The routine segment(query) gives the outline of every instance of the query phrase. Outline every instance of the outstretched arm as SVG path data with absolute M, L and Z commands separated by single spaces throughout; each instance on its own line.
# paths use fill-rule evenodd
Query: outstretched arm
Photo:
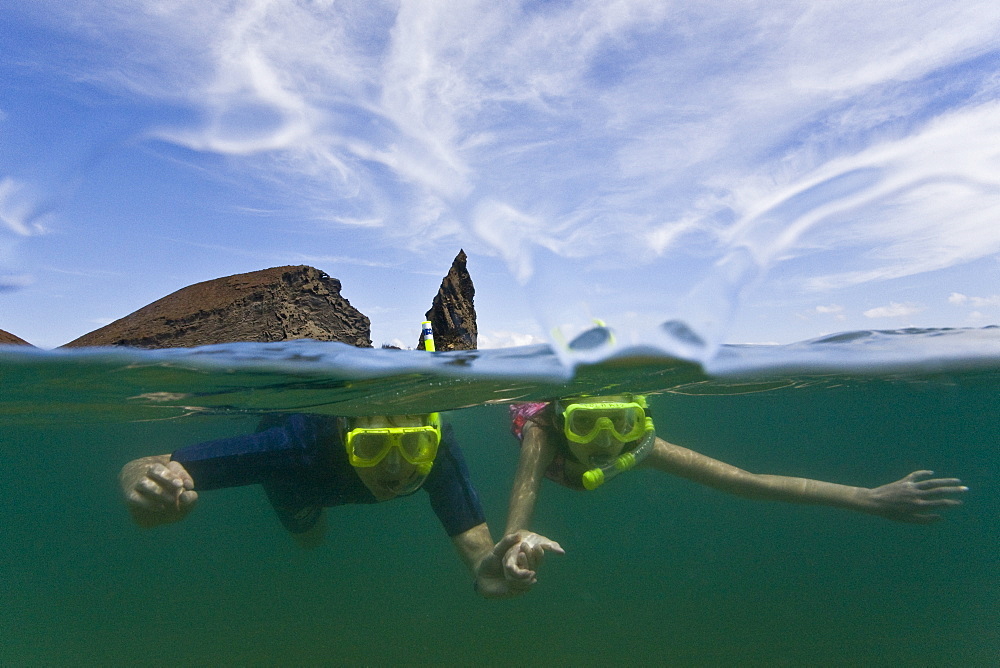
M 549 441 L 543 428 L 528 420 L 522 429 L 522 441 L 519 462 L 512 487 L 504 539 L 497 547 L 506 544 L 506 550 L 502 555 L 505 574 L 511 586 L 527 590 L 537 582 L 537 571 L 543 562 L 546 549 L 562 555 L 566 552 L 558 544 L 528 530 L 542 480 L 556 453 L 555 446 Z
M 507 535 L 526 529 L 530 523 L 541 483 L 547 468 L 554 459 L 556 452 L 555 446 L 548 439 L 543 428 L 528 420 L 523 427 L 519 462 L 512 487 L 505 533 Z
M 929 523 L 941 519 L 934 511 L 961 504 L 961 500 L 955 497 L 969 490 L 957 478 L 925 479 L 934 473 L 930 471 L 916 471 L 898 481 L 875 488 L 856 487 L 803 478 L 751 473 L 680 446 L 672 444 L 657 438 L 654 449 L 646 461 L 646 465 L 733 494 L 753 499 L 833 506 L 880 516 L 897 521 L 915 523 Z
M 194 481 L 181 464 L 170 459 L 170 455 L 159 455 L 140 458 L 129 462 L 123 467 L 119 475 L 119 482 L 126 505 L 135 523 L 141 527 L 148 528 L 181 520 L 191 511 L 199 495 L 194 490 Z

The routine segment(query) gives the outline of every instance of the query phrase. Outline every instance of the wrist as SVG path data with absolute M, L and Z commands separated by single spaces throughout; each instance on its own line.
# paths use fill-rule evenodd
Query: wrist
M 872 514 L 878 514 L 880 507 L 875 489 L 867 488 L 855 488 L 851 498 L 852 502 L 849 506 L 859 511 Z
M 484 598 L 490 599 L 507 597 L 509 592 L 505 581 L 486 577 L 477 577 L 473 583 L 473 589 L 476 594 Z

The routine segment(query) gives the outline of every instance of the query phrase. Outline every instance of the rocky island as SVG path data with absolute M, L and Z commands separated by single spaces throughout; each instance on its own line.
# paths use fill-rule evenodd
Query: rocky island
M 474 301 L 475 289 L 467 267 L 467 257 L 463 249 L 456 257 L 448 273 L 444 278 L 437 294 L 433 300 L 431 309 L 426 312 L 425 319 L 431 322 L 436 351 L 464 350 L 472 350 L 477 348 L 478 331 Z M 416 346 L 422 351 L 424 344 L 422 332 Z
M 305 265 L 277 267 L 210 280 L 183 288 L 107 325 L 67 343 L 62 347 L 125 346 L 141 348 L 172 348 L 236 342 L 273 342 L 297 339 L 340 342 L 359 347 L 371 347 L 370 320 L 342 297 L 340 281 L 315 268 Z M 464 251 L 460 250 L 424 318 L 432 321 L 437 351 L 476 349 L 477 329 L 473 285 Z M 0 343 L 27 343 L 0 330 Z M 422 334 L 417 346 L 423 350 Z
M 181 289 L 118 320 L 67 343 L 64 347 L 105 346 L 129 346 L 143 348 L 189 347 L 230 342 L 271 342 L 307 338 L 322 341 L 338 341 L 360 347 L 371 347 L 369 319 L 342 297 L 340 281 L 315 268 L 307 266 L 284 266 L 225 277 L 198 283 Z

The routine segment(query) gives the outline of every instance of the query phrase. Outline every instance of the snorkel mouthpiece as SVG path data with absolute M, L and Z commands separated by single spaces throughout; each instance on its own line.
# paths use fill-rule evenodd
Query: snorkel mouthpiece
M 421 464 L 416 466 L 416 474 L 408 484 L 396 490 L 396 496 L 407 496 L 417 491 L 424 483 L 433 465 L 429 464 Z
M 633 468 L 647 457 L 652 450 L 655 440 L 655 430 L 652 419 L 647 417 L 645 421 L 645 429 L 643 438 L 633 450 L 620 455 L 607 465 L 586 471 L 581 478 L 585 490 L 594 490 L 618 474 Z

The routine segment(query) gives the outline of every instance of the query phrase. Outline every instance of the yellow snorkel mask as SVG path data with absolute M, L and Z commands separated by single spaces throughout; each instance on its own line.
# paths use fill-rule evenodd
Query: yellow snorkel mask
M 590 443 L 603 431 L 613 438 L 623 443 L 635 440 L 644 434 L 647 404 L 644 396 L 627 397 L 629 401 L 598 401 L 583 403 L 568 403 L 562 409 L 564 434 L 568 440 L 578 443 Z
M 648 456 L 655 442 L 655 429 L 652 418 L 646 414 L 647 405 L 644 395 L 626 395 L 625 401 L 601 401 L 597 399 L 583 403 L 571 400 L 567 405 L 557 401 L 556 408 L 563 420 L 563 432 L 568 441 L 580 444 L 588 444 L 605 435 L 622 443 L 640 440 L 635 447 L 603 463 L 599 456 L 590 457 L 591 468 L 582 475 L 583 486 L 589 490 L 595 489 L 619 473 L 633 468 Z
M 425 477 L 429 472 L 435 459 L 441 439 L 441 426 L 439 413 L 432 413 L 426 416 L 425 425 L 409 427 L 381 427 L 377 428 L 359 427 L 347 431 L 344 441 L 348 456 L 351 465 L 360 468 L 374 467 L 384 460 L 392 448 L 396 448 L 404 460 L 416 466 L 419 474 Z

